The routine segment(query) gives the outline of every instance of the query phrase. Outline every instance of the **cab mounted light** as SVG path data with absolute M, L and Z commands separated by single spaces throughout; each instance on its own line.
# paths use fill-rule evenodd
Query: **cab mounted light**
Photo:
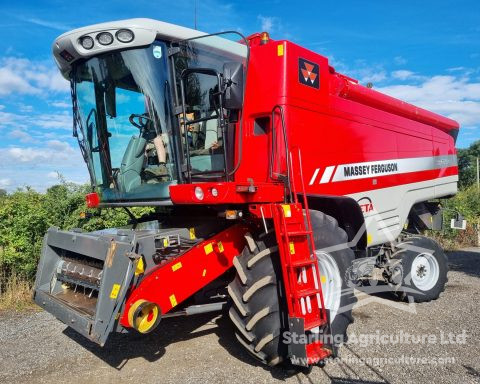
M 87 36 L 80 38 L 80 43 L 84 49 L 88 50 L 92 49 L 94 45 L 94 41 L 92 37 L 88 36 Z
M 195 197 L 199 200 L 203 200 L 204 196 L 204 192 L 203 192 L 202 188 L 197 186 L 196 188 L 195 186 L 194 194 L 195 192 Z
M 260 45 L 264 45 L 268 43 L 270 38 L 268 32 L 262 32 L 261 35 L 261 40 Z
M 116 32 L 116 36 L 117 40 L 123 43 L 128 43 L 134 40 L 134 36 L 133 32 L 127 29 L 121 29 Z
M 102 45 L 109 45 L 113 43 L 113 35 L 108 32 L 100 32 L 96 37 L 97 41 Z

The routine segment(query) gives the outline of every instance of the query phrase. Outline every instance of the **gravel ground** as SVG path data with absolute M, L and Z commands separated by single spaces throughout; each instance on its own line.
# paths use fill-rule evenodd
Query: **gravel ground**
M 356 322 L 349 328 L 350 342 L 339 350 L 343 361 L 329 362 L 324 369 L 315 367 L 308 376 L 302 373 L 288 374 L 279 368 L 268 369 L 258 364 L 237 344 L 228 318 L 213 315 L 179 319 L 166 319 L 155 332 L 147 336 L 114 334 L 103 349 L 80 336 L 45 312 L 17 314 L 0 313 L 0 382 L 33 383 L 63 382 L 68 383 L 194 383 L 201 382 L 224 383 L 266 383 L 280 380 L 290 383 L 480 383 L 480 329 L 478 303 L 478 293 L 480 289 L 480 248 L 449 253 L 450 267 L 449 280 L 446 290 L 437 301 L 415 305 L 400 303 L 386 296 L 370 296 L 357 291 L 359 302 L 354 310 Z M 365 342 L 360 335 L 377 333 L 391 335 L 435 335 L 436 343 L 410 344 L 355 343 L 355 339 Z M 447 343 L 449 333 L 457 335 L 466 330 L 466 343 Z M 403 359 L 409 362 L 379 361 L 380 358 Z M 409 358 L 425 358 L 419 364 L 410 362 Z M 450 360 L 445 364 L 440 363 L 441 358 Z

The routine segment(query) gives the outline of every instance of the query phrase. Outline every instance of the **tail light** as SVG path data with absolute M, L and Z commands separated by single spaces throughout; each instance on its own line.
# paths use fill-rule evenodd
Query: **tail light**
M 98 194 L 99 193 L 94 192 L 86 195 L 86 203 L 88 208 L 97 208 L 100 202 L 100 198 Z

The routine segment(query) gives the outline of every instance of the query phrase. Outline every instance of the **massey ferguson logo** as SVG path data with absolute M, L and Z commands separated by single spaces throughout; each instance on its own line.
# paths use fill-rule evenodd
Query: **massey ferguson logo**
M 318 89 L 319 87 L 319 65 L 299 57 L 299 82 L 302 84 Z

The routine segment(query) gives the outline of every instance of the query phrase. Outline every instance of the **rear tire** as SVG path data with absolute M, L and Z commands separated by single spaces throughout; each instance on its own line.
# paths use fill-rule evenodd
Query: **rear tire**
M 431 239 L 420 235 L 410 236 L 397 246 L 399 249 L 392 257 L 391 263 L 388 267 L 390 274 L 390 283 L 397 292 L 400 292 L 402 298 L 412 297 L 415 302 L 426 302 L 437 299 L 444 290 L 447 279 L 448 266 L 447 257 L 445 253 L 438 243 Z M 402 246 L 406 246 L 411 249 L 402 248 Z

